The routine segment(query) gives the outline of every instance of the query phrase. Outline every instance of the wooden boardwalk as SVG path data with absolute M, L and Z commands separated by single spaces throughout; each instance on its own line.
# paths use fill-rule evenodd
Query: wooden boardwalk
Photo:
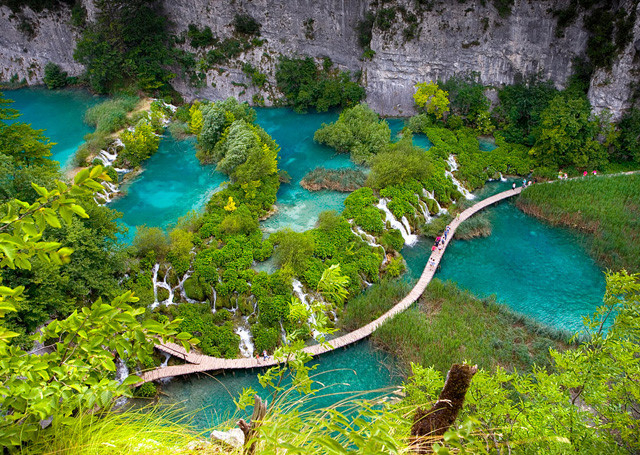
M 421 296 L 432 279 L 439 263 L 459 224 L 486 207 L 519 194 L 523 188 L 519 187 L 514 190 L 508 190 L 485 199 L 466 209 L 450 223 L 450 231 L 443 249 L 433 251 L 419 280 L 410 292 L 396 305 L 377 319 L 358 329 L 329 341 L 323 345 L 319 344 L 306 347 L 304 351 L 315 356 L 352 344 L 369 336 L 388 319 L 405 310 Z M 228 370 L 258 368 L 272 366 L 278 363 L 271 355 L 266 361 L 253 358 L 225 359 L 213 357 L 192 352 L 187 353 L 182 346 L 170 343 L 156 345 L 157 349 L 183 359 L 186 363 L 182 365 L 169 366 L 148 371 L 141 375 L 142 383 L 170 377 L 215 370 Z M 435 266 L 430 266 L 431 258 L 435 262 Z

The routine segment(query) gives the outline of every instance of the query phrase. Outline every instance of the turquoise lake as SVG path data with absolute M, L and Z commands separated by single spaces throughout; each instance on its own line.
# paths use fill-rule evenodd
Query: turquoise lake
M 436 277 L 457 282 L 460 286 L 479 296 L 495 294 L 498 302 L 505 303 L 514 310 L 535 318 L 543 323 L 575 332 L 582 328 L 582 316 L 590 315 L 601 302 L 605 289 L 604 275 L 592 258 L 587 254 L 578 236 L 569 230 L 550 226 L 521 212 L 508 200 L 486 210 L 492 222 L 492 233 L 489 237 L 466 240 L 454 240 L 448 247 Z M 415 279 L 421 274 L 430 253 L 431 241 L 422 239 L 412 248 L 404 248 L 402 252 L 406 259 L 411 277 Z M 511 187 L 511 182 L 489 182 L 483 190 L 475 193 L 480 200 Z
M 317 365 L 317 369 L 309 373 L 316 383 L 313 387 L 317 392 L 309 402 L 305 402 L 304 408 L 325 408 L 347 398 L 355 399 L 387 395 L 402 383 L 403 379 L 391 356 L 372 348 L 370 342 L 365 340 L 346 349 L 342 349 L 323 355 L 320 359 L 312 361 L 309 365 Z M 193 417 L 193 425 L 202 430 L 206 430 L 221 422 L 234 418 L 250 416 L 251 408 L 247 411 L 237 411 L 232 399 L 237 399 L 243 388 L 254 388 L 262 398 L 271 401 L 267 390 L 261 387 L 257 378 L 258 370 L 250 372 L 238 371 L 214 376 L 194 375 L 186 379 L 174 380 L 162 386 L 164 395 L 161 404 L 177 406 Z M 286 380 L 283 384 L 285 388 L 290 383 Z
M 461 286 L 480 296 L 495 294 L 498 301 L 548 324 L 574 331 L 581 327 L 581 317 L 590 313 L 600 304 L 604 289 L 604 275 L 585 251 L 578 236 L 567 230 L 549 226 L 522 213 L 509 201 L 487 210 L 494 228 L 491 237 L 451 242 L 436 277 L 456 281 Z M 281 185 L 278 195 L 278 213 L 262 224 L 267 231 L 288 227 L 299 231 L 311 228 L 322 210 L 341 210 L 346 194 L 326 191 L 312 193 L 300 187 L 299 182 L 306 173 L 316 167 L 354 167 L 347 154 L 336 154 L 333 150 L 313 143 L 313 134 L 322 123 L 336 121 L 338 113 L 298 115 L 287 109 L 258 109 L 258 122 L 281 145 L 280 168 L 290 173 L 291 183 Z M 133 228 L 140 225 L 168 227 L 189 211 L 201 209 L 210 195 L 226 178 L 211 166 L 201 166 L 196 159 L 193 139 L 180 141 L 165 136 L 157 153 L 145 165 L 145 171 L 126 187 L 127 195 L 109 206 L 123 212 L 123 223 Z M 82 91 L 49 92 L 44 89 L 23 89 L 6 93 L 8 97 L 17 101 L 13 106 L 23 112 L 22 120 L 38 128 L 47 128 L 45 134 L 58 144 L 54 149 L 54 158 L 65 163 L 90 129 L 82 123 L 84 109 L 100 100 Z M 400 385 L 401 379 L 390 356 L 374 351 L 367 341 L 319 358 L 318 380 L 331 387 L 327 393 L 368 390 Z M 245 387 L 259 388 L 255 372 L 212 377 L 205 376 L 173 381 L 163 387 L 168 396 L 165 402 L 182 403 L 186 409 L 202 409 L 195 417 L 196 426 L 205 429 L 231 415 L 235 409 L 232 400 Z M 403 249 L 411 277 L 419 276 L 430 253 L 430 241 L 422 240 L 412 247 Z M 480 199 L 510 187 L 511 182 L 492 182 L 475 194 Z M 325 406 L 335 402 L 336 396 L 318 398 L 313 406 Z M 427 148 L 431 145 L 424 135 L 415 135 L 414 144 Z M 400 130 L 403 122 L 398 119 L 389 119 L 394 134 Z
M 84 90 L 49 90 L 41 86 L 41 88 L 26 88 L 4 92 L 4 97 L 14 101 L 10 107 L 19 110 L 23 115 L 15 120 L 31 124 L 34 129 L 45 129 L 44 134 L 57 144 L 51 148 L 52 154 L 51 159 L 59 162 L 62 168 L 68 165 L 79 146 L 84 142 L 83 138 L 87 134 L 93 132 L 93 129 L 84 123 L 84 114 L 88 108 L 102 101 L 103 97 L 96 96 Z

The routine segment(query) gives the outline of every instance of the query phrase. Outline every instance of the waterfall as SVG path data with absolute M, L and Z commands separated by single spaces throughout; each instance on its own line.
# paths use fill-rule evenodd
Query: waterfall
M 408 222 L 404 216 L 403 219 L 403 223 L 399 222 L 394 216 L 392 212 L 387 208 L 388 199 L 382 197 L 377 205 L 379 209 L 383 210 L 385 214 L 385 219 L 387 223 L 388 221 L 393 228 L 400 230 L 401 233 L 406 245 L 410 246 L 414 245 L 417 241 L 417 236 L 412 234 Z M 406 224 L 402 224 L 405 222 L 406 220 Z
M 250 358 L 253 357 L 255 349 L 252 339 L 252 335 L 250 330 L 248 321 L 249 317 L 245 316 L 243 319 L 243 325 L 236 328 L 235 333 L 240 336 L 240 342 L 239 347 L 241 355 L 246 358 Z
M 160 368 L 164 368 L 168 366 L 168 363 L 171 357 L 171 354 L 164 352 L 162 352 L 165 358 L 159 367 Z
M 430 223 L 432 219 L 432 217 L 430 216 L 428 208 L 425 202 L 420 199 L 418 201 L 418 205 L 421 211 L 425 221 L 425 223 Z
M 116 368 L 115 379 L 119 384 L 123 383 L 129 375 L 129 370 L 124 360 L 118 356 L 115 362 Z M 127 398 L 123 396 L 116 399 L 114 405 L 115 407 L 119 407 L 123 405 L 127 402 Z
M 445 171 L 445 175 L 451 179 L 454 185 L 461 194 L 467 199 L 473 199 L 476 197 L 472 194 L 454 177 L 453 172 L 458 169 L 458 165 L 453 154 L 448 156 L 447 163 L 452 171 Z
M 217 292 L 215 288 L 212 285 L 211 287 L 213 295 L 213 300 L 212 304 L 213 308 L 212 309 L 212 313 L 215 313 L 216 311 L 217 296 Z
M 109 153 L 109 152 L 105 150 L 101 150 L 99 154 L 95 157 L 98 159 L 102 162 L 105 167 L 113 165 L 113 164 L 117 158 L 117 153 Z
M 285 330 L 282 324 L 282 322 L 280 319 L 281 333 L 281 338 L 284 345 L 286 345 L 288 344 L 287 339 L 287 335 Z
M 310 315 L 308 319 L 308 323 L 312 328 L 312 335 L 315 340 L 318 335 L 322 334 L 315 328 L 317 324 L 316 318 L 307 299 L 308 295 L 303 292 L 302 284 L 299 280 L 295 279 L 292 282 L 294 292 L 300 300 L 305 306 L 309 311 Z
M 444 213 L 446 213 L 449 211 L 446 209 L 441 207 L 438 201 L 435 197 L 433 191 L 430 192 L 423 188 L 423 196 L 428 199 L 430 199 L 434 201 L 438 210 L 437 216 Z
M 166 306 L 176 304 L 173 300 L 174 296 L 173 290 L 167 281 L 171 267 L 169 267 L 165 273 L 164 277 L 162 281 L 158 281 L 158 273 L 160 265 L 159 263 L 156 263 L 152 269 L 152 280 L 154 295 L 154 301 L 149 308 L 154 309 L 160 304 L 164 304 Z M 162 288 L 166 289 L 169 293 L 169 297 L 161 302 L 158 299 L 158 288 Z
M 503 177 L 502 173 L 499 173 L 499 178 L 501 182 L 506 182 L 507 180 L 507 179 Z
M 351 225 L 351 229 L 354 235 L 358 236 L 364 240 L 367 244 L 374 248 L 381 248 L 383 252 L 383 260 L 382 264 L 384 265 L 387 261 L 386 255 L 386 251 L 382 245 L 376 243 L 376 238 L 372 235 L 369 234 L 358 226 L 353 220 L 348 220 Z

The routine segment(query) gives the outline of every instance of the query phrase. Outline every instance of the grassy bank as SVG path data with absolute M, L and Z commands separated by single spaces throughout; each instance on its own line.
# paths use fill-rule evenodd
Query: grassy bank
M 515 313 L 491 299 L 479 299 L 467 292 L 461 290 L 453 283 L 434 279 L 416 305 L 387 322 L 372 335 L 373 342 L 397 356 L 405 369 L 409 371 L 411 361 L 426 366 L 434 366 L 438 371 L 447 372 L 453 363 L 460 363 L 466 360 L 490 371 L 499 366 L 510 370 L 527 371 L 534 365 L 550 365 L 549 348 L 564 349 L 569 338 L 569 334 L 539 324 L 527 317 Z
M 640 272 L 640 174 L 607 177 L 591 177 L 532 186 L 522 193 L 515 204 L 526 213 L 543 219 L 553 224 L 566 226 L 578 230 L 583 233 L 592 257 L 602 266 L 615 270 L 625 269 L 631 272 Z
M 340 328 L 349 331 L 353 331 L 376 319 L 390 309 L 410 292 L 411 286 L 407 283 L 401 280 L 383 280 L 381 283 L 375 284 L 368 289 L 348 302 L 346 306 L 343 314 L 339 320 Z

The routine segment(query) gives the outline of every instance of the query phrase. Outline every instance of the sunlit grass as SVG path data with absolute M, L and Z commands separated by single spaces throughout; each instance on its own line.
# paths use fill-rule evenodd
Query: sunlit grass
M 572 334 L 541 325 L 530 318 L 516 313 L 492 299 L 478 299 L 468 292 L 460 290 L 455 284 L 434 279 L 429 285 L 417 304 L 387 322 L 372 335 L 373 341 L 396 355 L 407 370 L 411 362 L 433 367 L 442 372 L 447 372 L 453 363 L 461 363 L 466 360 L 490 371 L 499 366 L 510 370 L 529 371 L 533 365 L 550 366 L 549 348 L 564 349 Z

